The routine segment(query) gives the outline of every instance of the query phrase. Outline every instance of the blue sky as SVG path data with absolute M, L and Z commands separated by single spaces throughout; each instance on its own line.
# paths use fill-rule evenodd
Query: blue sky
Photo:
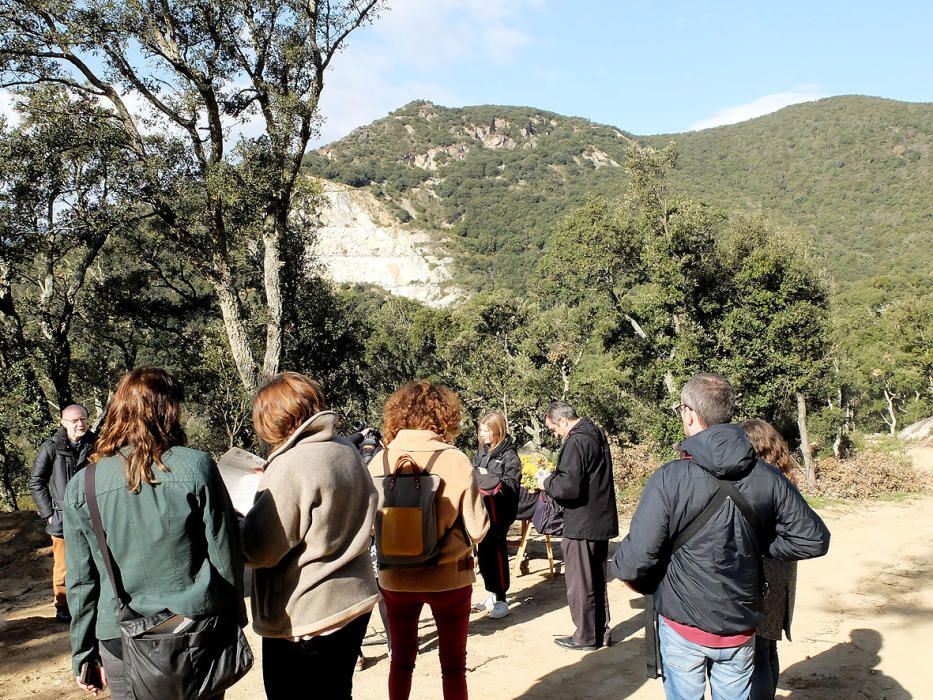
M 609 124 L 636 134 L 671 133 L 741 121 L 796 102 L 843 94 L 863 94 L 917 102 L 933 102 L 933 2 L 896 0 L 884 2 L 826 0 L 740 1 L 534 0 L 391 0 L 391 8 L 378 21 L 351 36 L 348 48 L 334 60 L 321 105 L 326 120 L 317 144 L 330 142 L 414 99 L 428 99 L 450 107 L 481 104 L 526 105 Z

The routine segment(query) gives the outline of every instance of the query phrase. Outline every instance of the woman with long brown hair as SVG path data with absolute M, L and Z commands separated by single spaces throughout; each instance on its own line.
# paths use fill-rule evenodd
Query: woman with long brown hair
M 439 555 L 433 563 L 416 567 L 379 569 L 379 582 L 386 604 L 392 648 L 389 677 L 389 700 L 406 700 L 411 693 L 412 676 L 418 651 L 418 624 L 420 612 L 426 603 L 430 606 L 436 625 L 442 677 L 443 697 L 447 700 L 467 699 L 466 668 L 466 645 L 472 587 L 475 577 L 473 572 L 472 543 L 481 541 L 488 528 L 488 520 L 472 465 L 468 457 L 452 445 L 460 431 L 461 411 L 458 395 L 446 387 L 419 380 L 405 385 L 389 397 L 384 408 L 383 432 L 386 445 L 383 459 L 374 459 L 368 466 L 373 476 L 383 476 L 387 464 L 392 467 L 405 458 L 438 477 L 441 483 L 435 502 L 438 540 L 441 544 Z
M 509 433 L 505 416 L 501 412 L 491 411 L 481 418 L 477 428 L 478 448 L 473 463 L 490 521 L 489 531 L 477 547 L 477 556 L 485 588 L 490 595 L 477 607 L 487 610 L 491 618 L 498 619 L 508 616 L 509 608 L 506 597 L 510 582 L 509 563 L 507 549 L 507 533 L 515 519 L 517 510 L 521 477 L 521 462 Z
M 235 514 L 213 458 L 207 453 L 185 447 L 186 437 L 181 424 L 182 387 L 168 371 L 156 368 L 141 368 L 125 374 L 118 384 L 91 461 L 95 466 L 95 492 L 107 544 L 134 612 L 147 616 L 167 609 L 193 621 L 207 616 L 228 614 L 244 625 L 246 621 L 242 592 L 242 562 Z M 124 679 L 117 603 L 92 526 L 83 474 L 77 475 L 67 486 L 64 510 L 68 600 L 73 617 L 71 632 L 73 671 L 81 688 L 95 695 L 99 689 L 79 676 L 84 663 L 94 668 L 102 662 L 104 682 L 115 699 L 131 695 Z
M 254 503 L 241 524 L 246 562 L 254 568 L 252 607 L 253 628 L 263 639 L 263 679 L 268 699 L 297 697 L 342 700 L 351 698 L 354 669 L 371 613 L 380 598 L 368 553 L 376 506 L 376 491 L 355 447 L 336 432 L 341 417 L 327 408 L 320 383 L 296 372 L 283 372 L 262 385 L 253 401 L 253 423 L 258 437 L 272 448 Z
M 796 593 L 797 563 L 793 561 L 782 561 L 765 558 L 762 563 L 767 587 L 762 618 L 756 630 L 754 670 L 751 685 L 751 700 L 771 700 L 775 697 L 780 669 L 776 643 L 785 632 L 789 641 Z M 742 425 L 759 459 L 777 467 L 792 484 L 796 485 L 796 464 L 784 439 L 773 426 L 762 420 L 755 419 L 745 421 Z

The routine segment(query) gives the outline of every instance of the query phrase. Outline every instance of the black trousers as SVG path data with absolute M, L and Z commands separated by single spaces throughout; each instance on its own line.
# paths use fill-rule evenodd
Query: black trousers
M 608 541 L 604 540 L 594 541 L 563 538 L 561 544 L 564 559 L 565 577 L 568 601 L 572 619 L 576 629 L 573 635 L 574 641 L 580 644 L 600 646 L 608 646 L 610 642 L 610 620 L 607 585 Z
M 355 666 L 370 618 L 371 613 L 367 612 L 333 633 L 295 642 L 280 638 L 262 638 L 263 679 L 267 699 L 274 700 L 298 697 L 332 700 L 349 700 L 352 696 L 352 683 Z
M 495 595 L 497 600 L 506 600 L 505 594 L 510 586 L 510 575 L 507 548 L 507 535 L 508 525 L 504 528 L 498 525 L 490 527 L 486 535 L 477 546 L 477 552 L 480 570 L 486 590 Z

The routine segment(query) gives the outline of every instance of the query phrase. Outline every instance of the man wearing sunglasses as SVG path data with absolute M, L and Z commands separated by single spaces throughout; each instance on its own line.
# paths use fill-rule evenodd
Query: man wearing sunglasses
M 823 556 L 828 550 L 830 535 L 824 523 L 777 468 L 758 460 L 742 426 L 730 424 L 734 411 L 734 390 L 726 378 L 715 374 L 699 374 L 684 384 L 679 404 L 672 407 L 682 423 L 686 439 L 680 444 L 682 458 L 664 465 L 651 476 L 643 492 L 628 533 L 613 557 L 611 573 L 642 593 L 653 593 L 666 697 L 673 700 L 702 699 L 708 676 L 713 697 L 725 700 L 748 699 L 754 662 L 754 635 L 759 622 L 762 596 L 762 555 L 787 561 Z

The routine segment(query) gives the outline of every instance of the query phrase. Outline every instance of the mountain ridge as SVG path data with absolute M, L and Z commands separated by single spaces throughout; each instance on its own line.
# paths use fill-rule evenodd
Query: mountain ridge
M 306 168 L 314 175 L 371 191 L 405 225 L 415 225 L 445 240 L 455 264 L 455 281 L 468 289 L 509 288 L 520 292 L 551 230 L 590 194 L 618 198 L 626 188 L 625 148 L 631 140 L 658 147 L 676 141 L 680 165 L 671 178 L 674 191 L 725 209 L 758 209 L 797 229 L 820 250 L 832 276 L 845 283 L 895 271 L 922 272 L 933 268 L 933 200 L 930 183 L 930 152 L 933 145 L 933 103 L 911 103 L 866 96 L 841 96 L 795 105 L 745 122 L 692 132 L 637 136 L 618 128 L 535 108 L 487 105 L 452 109 L 419 99 L 306 156 Z

